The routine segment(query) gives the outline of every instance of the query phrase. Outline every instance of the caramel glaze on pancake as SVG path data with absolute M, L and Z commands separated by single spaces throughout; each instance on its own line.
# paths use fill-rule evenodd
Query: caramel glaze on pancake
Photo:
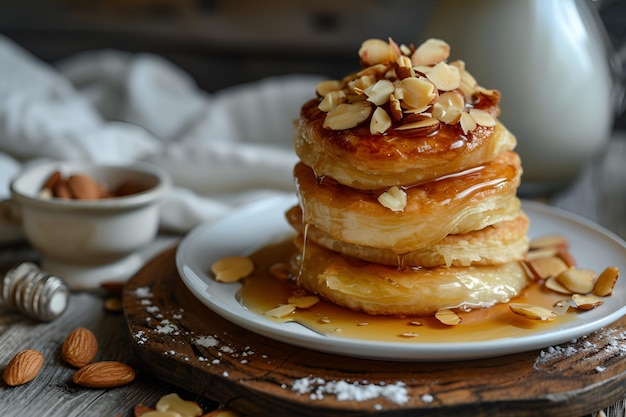
M 307 240 L 304 253 L 292 258 L 292 269 L 301 271 L 298 281 L 304 288 L 323 297 L 336 304 L 375 315 L 431 315 L 442 309 L 449 308 L 483 308 L 508 301 L 520 293 L 527 284 L 527 277 L 520 262 L 511 262 L 499 265 L 458 267 L 416 268 L 398 268 L 364 261 L 331 251 Z M 302 250 L 303 240 L 301 236 L 295 240 L 295 244 Z
M 303 105 L 294 138 L 295 151 L 302 162 L 314 169 L 318 177 L 330 176 L 340 183 L 355 188 L 365 190 L 377 189 L 398 185 L 405 186 L 427 182 L 442 176 L 486 163 L 503 151 L 513 149 L 516 144 L 515 137 L 498 121 L 494 127 L 477 126 L 476 130 L 464 134 L 459 124 L 449 125 L 441 122 L 436 130 L 425 135 L 423 131 L 414 132 L 392 129 L 385 135 L 370 135 L 368 123 L 346 130 L 332 130 L 322 127 L 326 113 L 318 109 L 319 99 L 313 99 Z M 474 107 L 484 110 L 496 117 L 499 113 L 499 95 L 489 96 L 478 93 L 474 99 Z
M 520 202 L 515 193 L 520 182 L 521 170 L 519 155 L 511 151 L 500 153 L 491 163 L 459 173 L 449 175 L 428 183 L 406 188 L 407 204 L 403 211 L 392 211 L 381 204 L 377 199 L 383 190 L 368 192 L 360 191 L 338 183 L 327 177 L 317 178 L 313 170 L 301 162 L 294 167 L 294 175 L 305 222 L 313 225 L 334 239 L 347 243 L 385 249 L 401 254 L 424 248 L 442 240 L 447 234 L 459 234 L 482 229 L 490 225 L 518 217 L 520 213 Z
M 302 220 L 302 209 L 297 205 L 287 211 L 286 217 L 290 225 L 301 235 L 323 247 L 346 255 L 368 261 L 402 268 L 407 267 L 467 266 L 476 265 L 493 265 L 522 260 L 528 250 L 529 239 L 527 233 L 530 219 L 523 213 L 513 220 L 501 222 L 483 229 L 462 234 L 454 235 L 448 235 L 438 242 L 428 247 L 401 255 L 389 250 L 351 244 L 339 241 L 332 238 L 312 225 L 305 225 Z

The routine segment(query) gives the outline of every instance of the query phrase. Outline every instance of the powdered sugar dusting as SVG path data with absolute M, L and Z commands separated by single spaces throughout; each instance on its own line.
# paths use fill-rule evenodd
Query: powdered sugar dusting
M 397 382 L 393 384 L 387 384 L 383 383 L 377 384 L 369 383 L 366 381 L 358 382 L 351 382 L 343 380 L 335 381 L 326 381 L 322 378 L 316 377 L 306 377 L 294 381 L 291 390 L 302 394 L 309 394 L 311 399 L 316 400 L 321 400 L 327 395 L 334 395 L 338 401 L 365 401 L 377 398 L 383 398 L 394 403 L 402 405 L 406 403 L 409 398 L 407 389 L 403 382 Z
M 170 334 L 177 335 L 179 334 L 177 326 L 166 319 L 163 319 L 159 325 L 157 325 L 155 329 L 157 333 L 164 334 Z
M 144 345 L 151 340 L 157 345 L 161 343 L 167 343 L 168 348 L 174 345 L 175 349 L 164 349 L 163 355 L 178 358 L 188 363 L 193 358 L 205 366 L 219 365 L 228 366 L 230 362 L 236 361 L 246 364 L 255 352 L 250 346 L 240 347 L 231 346 L 219 335 L 196 334 L 186 329 L 184 322 L 184 309 L 178 308 L 159 307 L 154 299 L 154 294 L 150 287 L 139 287 L 133 291 L 137 304 L 142 307 L 146 314 L 145 319 L 145 329 L 134 332 L 133 337 L 138 344 Z M 223 372 L 223 376 L 231 375 L 227 372 Z M 224 357 L 230 360 L 224 361 Z M 267 359 L 266 354 L 263 359 Z
M 155 299 L 150 287 L 139 287 L 134 292 L 139 306 L 145 311 L 145 328 L 135 332 L 133 336 L 137 343 L 143 345 L 152 339 L 157 347 L 159 343 L 164 343 L 163 356 L 174 357 L 185 362 L 190 362 L 194 359 L 196 364 L 208 367 L 216 367 L 218 374 L 225 378 L 234 378 L 232 363 L 237 362 L 244 365 L 250 363 L 256 352 L 251 346 L 236 346 L 228 342 L 228 334 L 196 334 L 188 330 L 183 320 L 185 312 L 182 308 L 175 309 L 158 306 L 159 302 Z M 319 377 L 310 376 L 306 378 L 295 379 L 292 384 L 282 384 L 283 389 L 289 389 L 298 394 L 307 395 L 314 400 L 322 400 L 327 396 L 333 396 L 339 401 L 364 401 L 381 399 L 372 405 L 374 410 L 383 410 L 385 401 L 400 405 L 407 403 L 410 398 L 406 384 L 402 382 L 385 382 L 373 383 L 366 381 L 337 380 L 327 381 Z M 256 359 L 270 364 L 274 361 L 266 354 L 256 355 Z M 425 394 L 421 396 L 422 402 L 427 403 L 434 401 L 433 395 Z
M 533 365 L 536 370 L 545 371 L 555 371 L 560 370 L 560 365 L 563 360 L 575 358 L 578 359 L 575 366 L 580 367 L 584 367 L 587 363 L 596 372 L 602 372 L 606 371 L 608 367 L 607 363 L 613 358 L 617 357 L 621 358 L 626 356 L 626 332 L 611 328 L 603 328 L 593 333 L 557 346 L 551 346 L 541 351 L 539 355 L 535 360 Z M 573 366 L 568 361 L 567 367 Z M 603 363 L 598 366 L 598 362 Z
M 208 348 L 218 346 L 219 342 L 215 337 L 209 336 L 203 336 L 196 338 L 194 341 L 195 344 L 201 346 Z
M 137 298 L 148 298 L 153 297 L 153 295 L 149 287 L 139 287 L 135 289 L 134 293 Z

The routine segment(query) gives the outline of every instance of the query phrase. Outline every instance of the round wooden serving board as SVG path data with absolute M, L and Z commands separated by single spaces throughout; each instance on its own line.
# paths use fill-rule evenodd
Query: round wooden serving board
M 180 279 L 175 264 L 175 248 L 171 248 L 154 258 L 126 284 L 123 295 L 124 307 L 134 350 L 144 369 L 156 377 L 220 403 L 248 416 L 359 416 L 363 415 L 418 416 L 580 416 L 597 411 L 623 399 L 626 395 L 626 318 L 585 338 L 547 349 L 488 359 L 456 362 L 394 362 L 359 359 L 322 353 L 281 343 L 238 327 L 215 314 L 192 295 Z M 372 394 L 370 399 L 355 400 L 354 394 L 345 399 L 336 393 Z M 302 382 L 308 382 L 313 394 L 298 389 Z M 330 382 L 338 382 L 343 389 L 332 392 Z

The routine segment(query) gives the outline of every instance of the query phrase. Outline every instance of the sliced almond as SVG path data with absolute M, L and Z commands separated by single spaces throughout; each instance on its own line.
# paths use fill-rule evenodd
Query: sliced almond
M 556 314 L 560 316 L 562 316 L 566 314 L 571 306 L 570 302 L 571 301 L 567 299 L 563 299 L 558 301 L 553 305 L 553 307 L 552 311 Z
M 433 106 L 433 117 L 434 117 L 443 122 L 449 124 L 453 124 L 458 122 L 464 109 L 465 103 L 463 96 L 459 93 L 455 91 L 449 91 L 440 95 L 438 101 Z
M 347 99 L 346 93 L 342 90 L 336 90 L 338 91 L 333 91 L 326 94 L 318 106 L 321 111 L 328 112 L 336 107 L 340 104 L 345 103 Z
M 573 256 L 569 251 L 569 248 L 566 246 L 559 246 L 557 249 L 557 256 L 565 262 L 568 266 L 569 267 L 574 267 L 577 265 L 576 260 Z
M 298 308 L 305 309 L 312 307 L 320 301 L 319 297 L 314 295 L 294 295 L 288 298 L 288 303 Z
M 386 75 L 390 70 L 393 70 L 393 67 L 389 64 L 375 64 L 362 69 L 356 73 L 357 78 L 366 75 L 372 75 L 378 78 L 382 77 L 383 78 L 387 78 Z
M 553 321 L 557 315 L 552 310 L 542 307 L 534 305 L 522 303 L 510 303 L 509 306 L 510 310 L 515 314 L 531 320 L 544 321 Z
M 460 73 L 457 67 L 449 65 L 444 62 L 440 62 L 432 68 L 433 69 L 425 75 L 440 91 L 450 91 L 456 89 L 460 86 L 461 80 Z
M 184 400 L 176 393 L 171 393 L 161 397 L 156 405 L 156 410 L 164 412 L 168 411 L 177 413 L 181 416 L 188 417 L 195 417 L 203 414 L 203 410 L 196 402 Z
M 541 279 L 545 280 L 551 277 L 556 276 L 568 269 L 568 267 L 563 260 L 557 257 L 551 257 L 549 258 L 540 258 L 529 261 L 530 266 L 535 274 Z
M 296 306 L 289 304 L 282 304 L 278 306 L 265 312 L 264 315 L 269 317 L 276 318 L 282 318 L 287 316 L 291 314 L 296 310 Z
M 401 79 L 415 77 L 415 72 L 413 69 L 411 61 L 409 57 L 403 55 L 397 58 L 395 70 L 397 79 Z
M 567 288 L 565 287 L 558 281 L 556 277 L 550 277 L 544 282 L 545 287 L 553 291 L 563 294 L 573 294 L 573 292 Z
M 377 80 L 376 76 L 367 74 L 369 75 L 363 75 L 355 79 L 348 82 L 348 87 L 358 94 L 362 95 L 367 88 L 375 84 Z
M 491 127 L 495 126 L 496 122 L 492 115 L 487 112 L 483 110 L 477 109 L 470 109 L 469 112 L 470 116 L 475 120 L 478 125 L 487 127 Z
M 528 251 L 526 255 L 526 260 L 535 260 L 541 258 L 549 258 L 558 256 L 558 249 L 554 247 L 546 247 Z
M 533 250 L 550 247 L 551 248 L 563 246 L 568 246 L 568 242 L 563 236 L 557 235 L 547 235 L 541 237 L 535 238 L 530 240 L 529 245 L 529 250 Z
M 476 121 L 470 116 L 468 112 L 463 112 L 461 115 L 459 122 L 464 133 L 466 134 L 471 131 L 475 130 L 477 126 Z
M 327 113 L 322 127 L 334 130 L 341 130 L 353 128 L 367 119 L 372 114 L 372 108 L 370 103 L 363 101 L 352 103 L 343 103 L 338 105 Z
M 395 49 L 388 43 L 379 39 L 368 39 L 362 43 L 358 52 L 362 65 L 367 66 L 378 64 L 387 64 L 396 62 L 397 55 Z
M 570 290 L 572 293 L 585 294 L 592 292 L 594 287 L 594 281 L 597 275 L 594 270 L 585 269 L 581 269 L 574 267 L 570 267 L 565 270 L 556 276 L 556 280 L 566 288 Z
M 450 46 L 445 41 L 438 39 L 428 39 L 417 48 L 413 53 L 411 57 L 411 61 L 414 66 L 423 65 L 429 66 L 431 65 L 435 65 L 440 62 L 445 60 L 449 57 L 450 51 Z
M 396 97 L 400 99 L 402 108 L 407 109 L 416 109 L 420 112 L 426 110 L 430 104 L 434 102 L 437 97 L 437 92 L 435 86 L 425 78 L 407 78 L 402 80 L 396 90 Z
M 401 105 L 400 101 L 396 98 L 395 94 L 391 94 L 389 100 L 389 110 L 392 120 L 397 121 L 401 120 L 403 116 L 402 108 Z
M 603 304 L 603 302 L 598 296 L 591 294 L 587 295 L 585 294 L 573 294 L 572 298 L 577 308 L 584 311 L 592 309 Z
M 319 96 L 324 97 L 329 93 L 336 91 L 341 89 L 341 82 L 337 80 L 323 80 L 318 83 L 316 87 L 316 92 Z
M 452 326 L 457 325 L 461 323 L 461 317 L 457 313 L 452 310 L 448 309 L 438 310 L 435 314 L 435 318 L 440 322 L 445 325 Z
M 377 107 L 374 112 L 371 119 L 370 124 L 370 132 L 372 135 L 381 134 L 385 133 L 391 126 L 391 118 L 383 108 Z
M 211 269 L 217 282 L 230 283 L 238 281 L 250 275 L 254 270 L 254 263 L 249 257 L 243 256 L 228 256 L 230 257 L 225 257 L 218 260 L 212 264 Z
M 464 95 L 465 99 L 470 100 L 476 91 L 478 84 L 475 78 L 465 69 L 465 65 L 464 61 L 458 60 L 449 63 L 458 68 L 460 73 L 461 81 L 459 88 L 459 91 Z
M 391 81 L 384 79 L 378 81 L 364 90 L 365 95 L 368 97 L 367 100 L 375 105 L 380 106 L 384 104 L 389 101 L 389 96 L 393 93 L 395 89 L 394 85 Z
M 393 186 L 379 196 L 378 199 L 379 203 L 392 211 L 396 212 L 403 211 L 406 206 L 407 202 L 407 195 L 405 191 L 396 186 Z
M 594 284 L 593 290 L 593 294 L 603 297 L 612 295 L 613 290 L 615 285 L 619 277 L 619 270 L 616 266 L 611 266 L 606 268 L 599 276 Z

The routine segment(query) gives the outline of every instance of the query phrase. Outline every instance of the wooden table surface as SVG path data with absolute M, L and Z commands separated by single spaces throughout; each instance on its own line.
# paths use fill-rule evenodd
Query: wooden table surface
M 22 386 L 10 387 L 0 381 L 0 416 L 132 416 L 133 407 L 139 403 L 153 406 L 162 395 L 175 392 L 185 399 L 196 401 L 207 411 L 217 408 L 217 404 L 142 372 L 140 360 L 133 355 L 127 323 L 123 314 L 105 311 L 103 304 L 107 296 L 101 293 L 82 293 L 72 293 L 68 310 L 59 318 L 49 323 L 39 323 L 0 305 L 0 369 L 4 368 L 14 354 L 23 349 L 36 349 L 43 353 L 46 359 L 41 372 L 35 380 Z M 605 227 L 626 240 L 626 132 L 613 138 L 605 153 L 595 158 L 571 186 L 546 199 L 547 203 L 581 215 Z M 111 389 L 86 389 L 74 385 L 71 380 L 74 369 L 63 363 L 59 350 L 66 335 L 79 325 L 93 330 L 100 344 L 97 360 L 117 360 L 125 362 L 139 370 L 136 380 L 127 386 Z M 37 259 L 37 253 L 21 243 L 0 248 L 0 266 L 3 271 L 12 265 L 25 259 Z M 626 416 L 626 399 L 615 404 L 608 404 L 602 411 L 609 417 Z

